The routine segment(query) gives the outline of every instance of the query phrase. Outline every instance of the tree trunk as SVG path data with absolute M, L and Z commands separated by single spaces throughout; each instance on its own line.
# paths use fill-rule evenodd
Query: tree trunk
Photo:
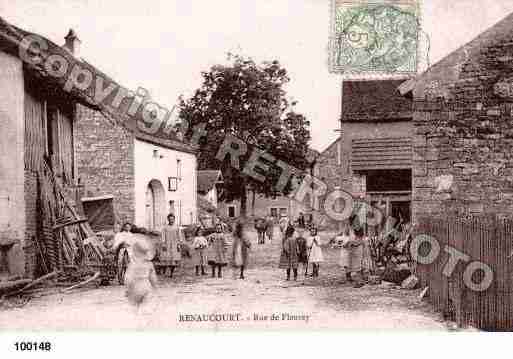
M 245 179 L 240 180 L 242 181 L 241 188 L 242 188 L 240 200 L 240 217 L 244 219 L 247 217 L 247 187 Z
M 255 205 L 256 195 L 256 191 L 253 190 L 252 193 L 252 215 L 254 218 L 255 214 Z

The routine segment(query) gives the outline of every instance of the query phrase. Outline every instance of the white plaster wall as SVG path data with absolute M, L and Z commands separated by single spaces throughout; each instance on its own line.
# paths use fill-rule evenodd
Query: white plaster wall
M 135 199 L 135 224 L 138 226 L 146 226 L 146 190 L 150 181 L 153 179 L 159 180 L 164 187 L 166 200 L 166 214 L 169 213 L 169 201 L 175 200 L 175 213 L 178 224 L 185 225 L 197 222 L 197 185 L 196 156 L 192 154 L 177 151 L 135 139 L 134 150 Z M 174 192 L 168 191 L 168 177 L 173 177 L 177 176 L 177 159 L 181 159 L 181 181 L 178 182 L 178 189 Z M 158 156 L 154 158 L 154 150 L 158 150 Z M 181 202 L 181 209 L 178 207 Z

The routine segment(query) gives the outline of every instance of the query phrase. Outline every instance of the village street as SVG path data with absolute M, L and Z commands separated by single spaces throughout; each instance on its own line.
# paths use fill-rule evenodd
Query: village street
M 281 241 L 275 239 L 271 244 L 257 245 L 255 233 L 251 233 L 252 240 L 251 265 L 247 272 L 245 281 L 236 278 L 231 268 L 226 268 L 222 279 L 207 277 L 194 277 L 194 270 L 187 262 L 172 280 L 162 277 L 153 301 L 137 315 L 124 299 L 124 288 L 118 285 L 78 291 L 68 294 L 55 294 L 33 299 L 21 308 L 4 310 L 0 308 L 0 329 L 58 330 L 63 329 L 203 329 L 334 329 L 359 329 L 446 330 L 446 326 L 438 314 L 433 313 L 428 304 L 420 302 L 417 291 L 410 291 L 394 288 L 389 283 L 376 286 L 367 285 L 359 289 L 352 288 L 350 284 L 341 284 L 337 266 L 338 250 L 325 249 L 326 262 L 321 268 L 318 280 L 306 279 L 301 272 L 298 282 L 285 281 L 285 272 L 277 268 Z M 225 314 L 225 321 L 184 321 L 204 314 Z M 270 320 L 273 313 L 278 315 L 278 320 Z

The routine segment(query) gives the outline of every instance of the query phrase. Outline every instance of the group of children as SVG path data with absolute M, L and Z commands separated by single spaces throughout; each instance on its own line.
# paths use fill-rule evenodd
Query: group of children
M 205 266 L 210 265 L 212 272 L 212 277 L 222 278 L 222 268 L 228 265 L 228 253 L 229 247 L 227 236 L 221 223 L 215 226 L 215 232 L 207 236 L 204 235 L 204 229 L 200 227 L 196 229 L 190 248 L 190 252 L 195 271 L 196 276 L 206 275 Z M 184 243 L 181 233 L 178 228 L 174 225 L 174 217 L 171 213 L 168 217 L 168 225 L 164 226 L 161 239 L 162 245 L 158 260 L 161 265 L 171 267 L 171 277 L 172 277 L 174 269 L 182 259 L 182 247 Z M 232 254 L 232 266 L 240 268 L 240 278 L 244 280 L 244 269 L 246 265 L 250 243 L 247 237 L 244 233 L 244 223 L 238 222 L 233 233 Z
M 255 221 L 255 229 L 257 232 L 257 243 L 260 244 L 265 244 L 265 238 L 267 237 L 270 242 L 272 242 L 274 229 L 274 220 L 272 216 L 268 216 L 265 218 L 257 218 Z
M 289 223 L 282 222 L 280 228 L 282 231 L 282 250 L 279 267 L 286 270 L 287 280 L 289 280 L 292 272 L 295 280 L 298 278 L 298 267 L 301 262 L 306 275 L 308 275 L 308 269 L 310 262 L 312 265 L 311 277 L 318 277 L 320 265 L 324 260 L 321 244 L 321 240 L 316 228 L 311 226 L 309 231 L 301 227 L 295 228 Z
M 354 287 L 363 287 L 364 279 L 373 269 L 369 239 L 365 235 L 364 229 L 360 227 L 356 227 L 351 230 L 351 228 L 347 228 L 335 238 L 335 242 L 340 248 L 340 264 L 343 270 L 343 275 L 349 281 L 354 281 Z
M 280 268 L 286 269 L 286 277 L 289 281 L 292 272 L 295 280 L 297 280 L 298 274 L 298 265 L 303 263 L 303 267 L 306 277 L 308 274 L 308 268 L 311 263 L 312 267 L 311 277 L 318 277 L 320 265 L 324 260 L 320 237 L 317 232 L 317 229 L 313 226 L 306 230 L 300 226 L 294 228 L 289 222 L 285 221 L 279 225 L 282 232 L 283 242 L 283 247 L 280 259 Z M 373 267 L 369 241 L 364 232 L 363 228 L 348 228 L 335 238 L 335 242 L 340 246 L 340 261 L 339 263 L 342 268 L 342 274 L 344 279 L 354 283 L 354 287 L 358 288 L 363 286 L 365 277 L 372 271 Z
M 130 303 L 138 307 L 146 300 L 152 289 L 157 283 L 156 271 L 152 262 L 154 255 L 148 242 L 144 240 L 136 240 L 130 233 L 129 223 L 127 224 L 114 240 L 113 251 L 123 243 L 128 247 L 130 261 L 125 275 L 126 295 Z M 222 268 L 228 265 L 228 255 L 229 245 L 222 224 L 217 224 L 215 233 L 205 236 L 202 228 L 198 228 L 192 241 L 192 259 L 196 272 L 196 276 L 206 275 L 205 267 L 210 264 L 212 272 L 212 277 L 222 278 Z M 169 268 L 171 277 L 182 259 L 182 248 L 184 244 L 180 230 L 174 225 L 175 217 L 171 213 L 168 218 L 168 223 L 162 230 L 160 248 L 158 252 L 158 260 L 161 265 Z M 247 265 L 249 251 L 251 244 L 245 233 L 243 223 L 238 221 L 233 232 L 233 238 L 231 258 L 233 267 L 240 269 L 240 279 L 244 279 L 244 271 Z
M 200 275 L 201 268 L 201 275 L 206 275 L 204 268 L 207 264 L 211 266 L 212 272 L 212 277 L 215 277 L 217 272 L 217 277 L 222 279 L 222 268 L 228 264 L 228 253 L 229 245 L 221 223 L 216 226 L 216 232 L 206 237 L 202 228 L 198 228 L 192 243 L 192 248 L 193 252 L 192 257 L 196 270 L 196 276 Z M 251 244 L 244 232 L 244 225 L 239 221 L 235 226 L 233 234 L 232 253 L 231 257 L 233 267 L 240 268 L 240 279 L 244 279 L 244 270 L 247 265 L 248 255 Z
M 289 221 L 280 221 L 280 228 L 282 235 L 282 249 L 280 258 L 279 267 L 286 270 L 286 280 L 290 280 L 293 273 L 293 279 L 297 281 L 299 264 L 303 265 L 304 275 L 307 276 L 310 264 L 312 264 L 311 277 L 318 277 L 320 265 L 324 260 L 320 237 L 314 225 L 307 229 L 297 226 L 295 229 Z M 155 286 L 157 282 L 156 272 L 152 262 L 154 254 L 146 241 L 131 240 L 129 244 L 130 252 L 130 262 L 125 276 L 126 294 L 131 304 L 140 305 Z M 228 265 L 229 261 L 228 256 L 229 247 L 227 236 L 221 224 L 217 224 L 215 233 L 205 236 L 203 228 L 198 228 L 192 241 L 192 260 L 195 267 L 195 276 L 206 275 L 205 266 L 211 266 L 212 277 L 222 278 L 222 268 Z M 344 272 L 344 278 L 355 282 L 354 287 L 361 287 L 363 283 L 362 275 L 372 267 L 369 245 L 362 229 L 354 229 L 352 232 L 348 229 L 334 239 L 341 247 L 340 262 Z M 169 267 L 172 277 L 175 268 L 181 260 L 181 248 L 183 241 L 179 230 L 174 224 L 174 215 L 170 214 L 168 218 L 168 224 L 163 228 L 161 238 L 161 248 L 158 254 L 159 262 Z M 238 222 L 233 232 L 231 259 L 232 266 L 240 269 L 240 279 L 244 279 L 244 271 L 247 266 L 249 251 L 251 244 L 245 231 L 243 222 Z M 118 237 L 126 241 L 128 225 Z

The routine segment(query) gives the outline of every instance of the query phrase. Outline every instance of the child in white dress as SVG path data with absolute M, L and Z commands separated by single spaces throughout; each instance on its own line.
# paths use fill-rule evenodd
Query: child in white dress
M 320 263 L 324 261 L 323 252 L 322 252 L 320 236 L 317 233 L 317 229 L 312 226 L 310 230 L 310 235 L 307 239 L 307 247 L 309 251 L 308 262 L 313 264 L 313 268 L 312 277 L 319 277 L 319 269 Z
M 132 249 L 132 256 L 126 272 L 125 280 L 126 290 L 125 294 L 130 304 L 134 305 L 137 309 L 148 300 L 153 288 L 156 288 L 157 284 L 157 279 L 155 270 L 153 264 L 149 258 L 149 251 L 148 244 L 140 240 L 133 242 Z

